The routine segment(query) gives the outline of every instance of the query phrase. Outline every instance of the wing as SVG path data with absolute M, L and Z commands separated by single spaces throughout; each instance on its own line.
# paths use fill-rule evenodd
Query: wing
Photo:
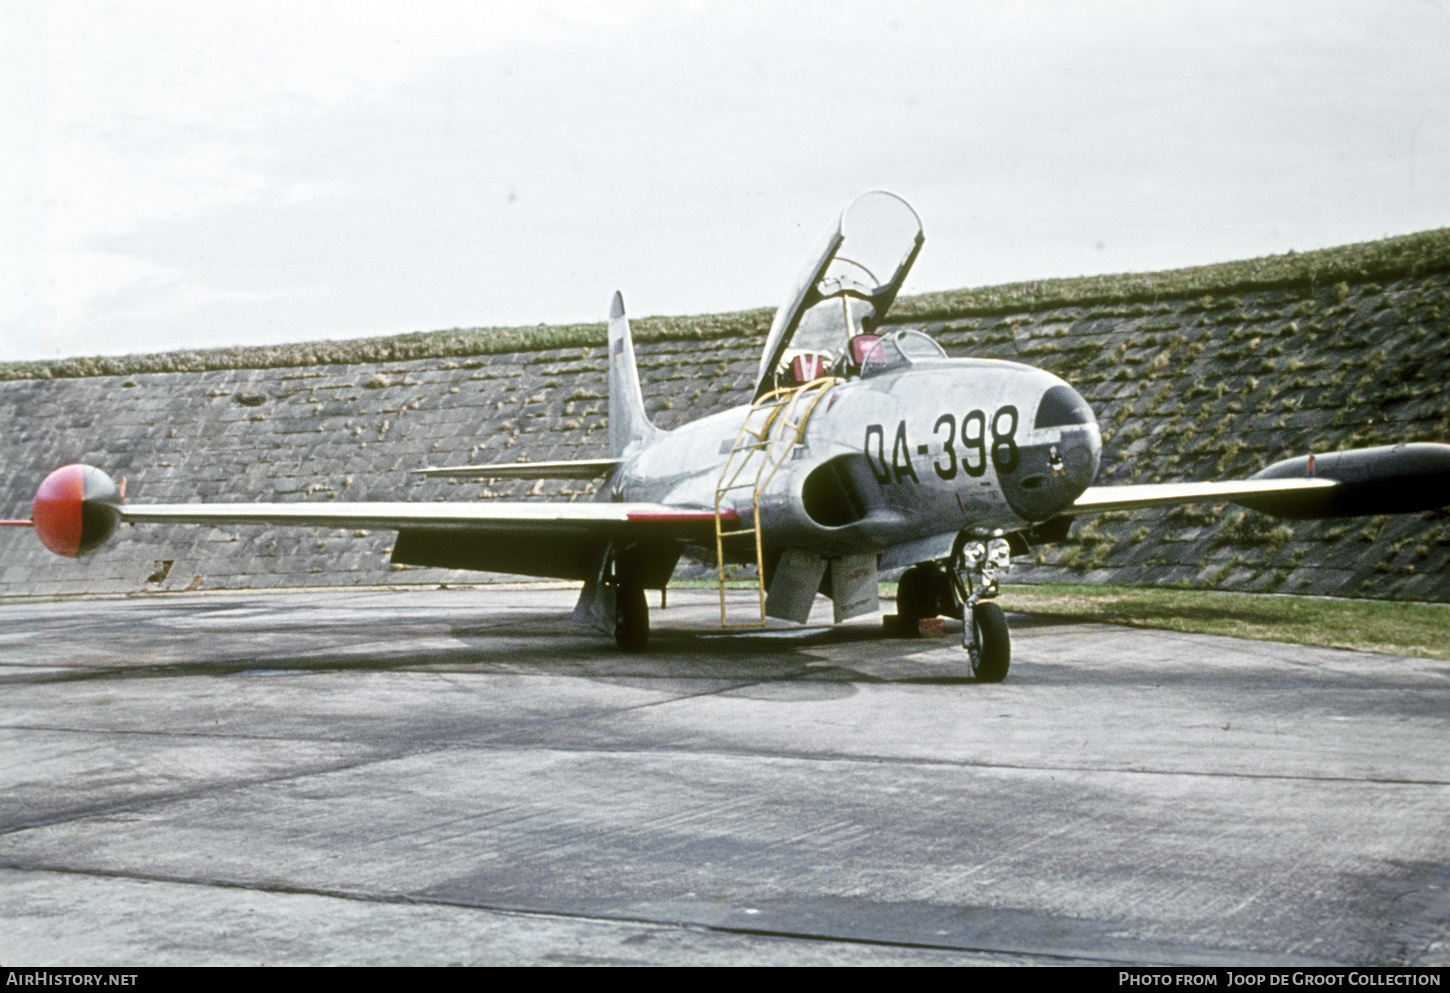
M 467 503 L 431 502 L 143 504 L 125 503 L 123 486 L 95 467 L 75 464 L 56 469 L 40 484 L 33 506 L 33 526 L 43 544 L 58 555 L 74 558 L 92 553 L 110 539 L 118 524 L 264 525 L 398 530 L 393 556 L 394 562 L 583 579 L 609 544 L 630 554 L 666 558 L 689 542 L 710 545 L 720 523 L 738 524 L 734 512 L 718 514 L 711 508 L 639 502 L 543 502 L 483 501 Z
M 604 539 L 616 536 L 690 537 L 713 531 L 714 512 L 709 509 L 672 507 L 660 504 L 635 502 L 562 503 L 486 501 L 472 504 L 405 502 L 352 503 L 192 504 L 120 504 L 113 508 L 125 523 L 260 524 L 379 529 L 446 528 L 482 533 L 493 531 L 552 533 L 588 533 Z M 733 513 L 722 515 L 722 520 L 734 521 Z
M 715 540 L 715 511 L 638 502 L 544 503 L 498 502 L 467 504 L 405 502 L 341 504 L 230 504 L 116 505 L 117 518 L 128 523 L 261 524 L 398 530 L 390 560 L 399 564 L 517 574 L 573 580 L 590 580 L 598 571 L 611 544 L 651 586 L 665 584 L 686 543 L 709 545 Z M 720 514 L 723 523 L 739 523 L 733 511 Z
M 1336 480 L 1314 479 L 1247 480 L 1226 482 L 1196 482 L 1090 487 L 1063 513 L 1070 515 L 1078 515 L 1118 510 L 1128 510 L 1200 501 L 1238 501 L 1244 498 L 1302 495 L 1314 491 L 1331 491 L 1341 486 Z
M 583 460 L 528 462 L 446 467 L 433 467 L 411 470 L 414 474 L 433 477 L 469 478 L 573 479 L 590 479 L 605 476 L 622 462 L 618 459 L 589 459 Z

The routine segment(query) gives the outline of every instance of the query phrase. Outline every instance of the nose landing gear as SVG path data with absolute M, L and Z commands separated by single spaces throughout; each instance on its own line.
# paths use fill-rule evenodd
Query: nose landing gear
M 920 563 L 906 570 L 900 577 L 897 598 L 897 630 L 904 637 L 915 637 L 919 620 L 943 615 L 963 618 L 963 647 L 969 654 L 972 673 L 978 682 L 1000 682 L 1006 677 L 1010 664 L 1010 632 L 1003 612 L 997 604 L 989 602 L 998 595 L 997 579 L 1010 569 L 1010 544 L 1005 538 L 977 539 L 965 533 L 958 540 L 951 559 Z
M 649 613 L 644 588 L 635 584 L 621 583 L 616 589 L 614 635 L 618 647 L 625 652 L 644 652 L 649 646 Z
M 973 674 L 979 682 L 1000 682 L 1006 677 L 1010 664 L 1010 632 L 1000 605 L 988 602 L 998 595 L 997 578 L 1010 569 L 1010 546 L 1005 538 L 997 537 L 984 542 L 976 539 L 959 540 L 959 546 L 954 555 L 951 574 L 963 603 L 963 647 L 968 651 Z

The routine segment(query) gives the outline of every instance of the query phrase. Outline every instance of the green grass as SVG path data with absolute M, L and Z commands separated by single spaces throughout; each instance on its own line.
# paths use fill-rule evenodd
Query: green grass
M 925 294 L 898 299 L 889 316 L 889 322 L 937 320 L 1078 306 L 1108 306 L 1111 313 L 1129 317 L 1128 305 L 1189 296 L 1205 297 L 1201 309 L 1217 309 L 1234 301 L 1206 299 L 1249 290 L 1290 287 L 1316 288 L 1339 282 L 1361 283 L 1450 269 L 1450 227 L 1328 249 L 1151 273 L 1123 274 L 1044 280 Z M 604 323 L 557 326 L 455 329 L 359 339 L 282 345 L 186 350 L 148 354 L 0 363 L 0 380 L 38 379 L 391 362 L 604 345 Z M 774 313 L 772 307 L 724 314 L 632 319 L 632 326 L 638 343 L 758 338 L 767 331 Z
M 1004 609 L 1031 615 L 1168 630 L 1450 660 L 1450 606 L 1374 601 L 1107 586 L 1043 584 L 1004 586 L 998 601 Z

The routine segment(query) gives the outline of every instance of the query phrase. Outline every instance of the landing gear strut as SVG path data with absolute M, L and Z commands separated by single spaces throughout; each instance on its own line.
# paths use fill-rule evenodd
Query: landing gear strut
M 998 604 L 987 602 L 998 595 L 997 577 L 1010 569 L 1010 548 L 1007 539 L 997 537 L 985 542 L 974 539 L 961 540 L 953 558 L 952 575 L 963 601 L 963 646 L 969 653 L 972 673 L 979 682 L 1000 682 L 1006 677 L 1010 663 L 1010 633 L 1002 610 Z

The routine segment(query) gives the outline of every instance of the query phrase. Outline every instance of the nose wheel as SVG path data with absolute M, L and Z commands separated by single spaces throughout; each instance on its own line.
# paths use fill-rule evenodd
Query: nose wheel
M 1000 682 L 1006 677 L 1010 663 L 1010 633 L 1003 611 L 996 603 L 977 603 L 971 610 L 971 623 L 964 626 L 964 646 L 969 653 L 972 675 L 980 682 Z

